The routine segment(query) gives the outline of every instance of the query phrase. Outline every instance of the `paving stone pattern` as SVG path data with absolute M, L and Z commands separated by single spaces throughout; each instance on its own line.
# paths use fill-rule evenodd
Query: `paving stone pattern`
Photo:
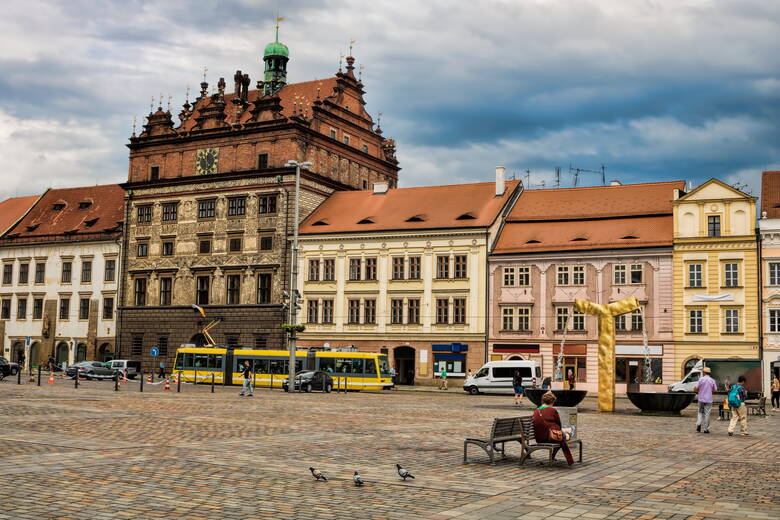
M 468 396 L 454 390 L 446 393 L 389 391 L 370 393 L 288 395 L 278 390 L 257 389 L 253 398 L 238 398 L 238 389 L 183 385 L 181 394 L 146 385 L 144 394 L 133 381 L 114 393 L 111 382 L 86 382 L 78 389 L 59 378 L 54 386 L 0 382 L 0 489 L 5 490 L 0 518 L 27 519 L 212 518 L 355 519 L 536 519 L 559 518 L 685 519 L 780 518 L 780 440 L 777 435 L 780 417 L 749 418 L 750 437 L 727 437 L 725 422 L 714 421 L 711 435 L 695 434 L 692 408 L 681 417 L 639 416 L 626 400 L 618 400 L 618 414 L 598 414 L 593 399 L 586 399 L 578 417 L 585 461 L 570 468 L 561 461 L 552 466 L 542 465 L 543 453 L 519 467 L 519 445 L 508 447 L 509 456 L 492 467 L 483 451 L 471 446 L 468 465 L 462 463 L 462 438 L 487 434 L 493 418 L 530 414 L 530 407 L 513 407 L 511 396 Z M 403 483 L 394 470 L 398 461 L 418 477 Z M 329 476 L 329 482 L 314 482 L 307 469 L 312 464 Z M 350 477 L 358 469 L 367 485 L 356 489 Z

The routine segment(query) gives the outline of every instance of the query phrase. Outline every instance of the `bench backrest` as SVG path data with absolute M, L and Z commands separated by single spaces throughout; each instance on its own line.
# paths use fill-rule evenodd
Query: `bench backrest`
M 515 436 L 520 434 L 520 428 L 518 418 L 496 418 L 494 421 L 491 432 L 491 439 Z
M 527 443 L 535 441 L 535 437 L 533 423 L 533 416 L 525 416 L 519 418 L 524 443 Z

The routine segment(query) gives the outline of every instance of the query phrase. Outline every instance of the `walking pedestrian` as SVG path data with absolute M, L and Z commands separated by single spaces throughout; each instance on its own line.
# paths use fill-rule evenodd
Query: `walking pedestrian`
M 467 372 L 467 378 L 472 378 L 473 376 L 473 374 L 472 369 L 469 368 Z
M 48 367 L 49 373 L 53 371 L 56 364 L 56 361 L 53 355 L 49 355 L 47 363 L 48 363 Z
M 251 383 L 252 371 L 249 360 L 245 360 L 243 369 L 242 374 L 244 381 L 241 392 L 240 392 L 239 396 L 244 396 L 248 390 L 248 396 L 253 396 L 253 388 Z
M 395 387 L 396 381 L 396 377 L 397 373 L 394 367 L 389 368 L 389 372 L 391 379 L 391 388 Z
M 20 370 L 24 369 L 25 363 L 25 356 L 23 351 L 20 351 L 19 354 L 18 360 L 19 370 Z
M 514 398 L 515 405 L 519 406 L 522 402 L 523 394 L 524 396 L 523 380 L 519 370 L 515 370 L 513 376 Z
M 575 388 L 575 378 L 573 370 L 569 369 L 568 372 L 567 381 L 569 386 L 568 390 L 574 390 Z
M 704 375 L 698 382 L 694 389 L 698 394 L 698 409 L 696 427 L 697 432 L 709 433 L 710 419 L 713 401 L 713 394 L 717 389 L 717 384 L 710 376 L 711 370 L 708 366 L 703 369 Z
M 164 362 L 160 362 L 159 365 L 159 373 L 158 375 L 160 379 L 164 379 L 165 377 L 165 364 Z
M 550 390 L 551 386 L 551 377 L 548 376 L 543 379 L 542 384 L 542 390 Z
M 439 389 L 442 390 L 448 390 L 447 383 L 447 372 L 445 367 L 442 367 L 442 368 L 440 372 L 441 383 Z
M 732 414 L 730 423 L 728 429 L 728 435 L 733 437 L 734 429 L 738 421 L 740 425 L 740 434 L 744 436 L 748 436 L 747 419 L 747 415 L 745 402 L 747 398 L 747 392 L 743 385 L 747 382 L 745 376 L 739 376 L 737 383 L 731 386 L 731 390 L 728 395 L 728 404 Z
M 772 381 L 771 388 L 771 394 L 772 410 L 776 411 L 780 409 L 780 380 L 776 374 Z

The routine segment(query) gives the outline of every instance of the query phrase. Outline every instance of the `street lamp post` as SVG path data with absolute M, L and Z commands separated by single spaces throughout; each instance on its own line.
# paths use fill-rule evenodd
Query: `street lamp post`
M 291 253 L 291 269 L 289 299 L 289 360 L 288 389 L 292 392 L 295 387 L 296 343 L 296 333 L 299 293 L 297 289 L 298 263 L 298 243 L 300 208 L 300 180 L 301 168 L 307 168 L 311 166 L 312 162 L 300 162 L 293 160 L 288 160 L 285 166 L 296 168 L 295 181 L 295 193 L 293 235 L 293 241 Z

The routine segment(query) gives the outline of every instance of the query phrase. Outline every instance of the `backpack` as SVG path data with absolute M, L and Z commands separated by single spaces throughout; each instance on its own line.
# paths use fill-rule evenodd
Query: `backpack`
M 731 389 L 728 395 L 728 404 L 730 408 L 739 408 L 743 401 L 740 391 L 743 387 L 738 384 L 734 384 Z

